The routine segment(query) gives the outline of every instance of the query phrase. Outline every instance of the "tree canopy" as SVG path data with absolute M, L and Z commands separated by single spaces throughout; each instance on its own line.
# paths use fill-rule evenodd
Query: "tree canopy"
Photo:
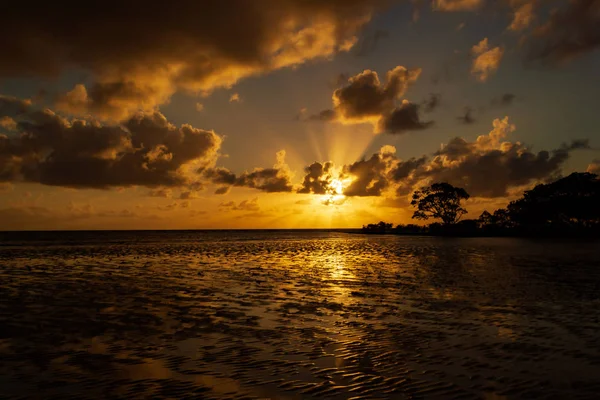
M 462 188 L 455 187 L 447 183 L 435 183 L 430 186 L 422 188 L 413 194 L 411 205 L 416 206 L 417 210 L 413 214 L 412 218 L 426 220 L 430 218 L 437 218 L 441 219 L 444 225 L 449 225 L 454 224 L 459 221 L 462 216 L 467 213 L 467 210 L 461 206 L 461 201 L 470 198 L 469 194 Z
M 534 189 L 526 191 L 521 199 L 511 202 L 507 208 L 511 218 L 517 225 L 549 225 L 558 226 L 577 225 L 586 226 L 592 224 L 598 224 L 600 220 L 600 182 L 595 174 L 587 173 L 574 173 L 569 176 L 548 184 L 537 185 Z
M 479 222 L 484 229 L 491 232 L 511 230 L 515 230 L 523 234 L 564 233 L 578 231 L 587 232 L 600 226 L 600 181 L 596 174 L 586 173 L 573 173 L 568 176 L 551 183 L 538 185 L 534 188 L 524 192 L 523 198 L 510 202 L 506 209 L 498 209 L 492 214 L 486 211 L 480 216 Z

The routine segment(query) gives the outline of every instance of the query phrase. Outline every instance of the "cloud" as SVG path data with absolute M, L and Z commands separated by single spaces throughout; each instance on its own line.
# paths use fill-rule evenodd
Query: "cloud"
M 260 211 L 256 212 L 252 212 L 240 215 L 237 216 L 236 219 L 257 218 L 261 218 L 261 219 L 274 217 L 274 214 L 273 214 L 269 212 Z
M 428 99 L 423 102 L 422 104 L 424 107 L 424 112 L 428 113 L 433 111 L 438 108 L 441 104 L 441 94 L 431 93 Z
M 421 122 L 418 114 L 419 106 L 403 100 L 398 106 L 398 101 L 403 96 L 409 85 L 415 82 L 421 74 L 421 69 L 408 69 L 402 66 L 397 66 L 386 73 L 386 83 L 382 84 L 376 71 L 366 70 L 356 75 L 349 77 L 347 83 L 335 90 L 332 96 L 333 104 L 333 109 L 324 110 L 317 114 L 310 116 L 308 120 L 333 121 L 345 124 L 370 123 L 374 125 L 375 132 L 399 133 L 408 130 L 418 130 L 427 127 L 430 123 Z
M 358 32 L 385 1 L 369 0 L 334 0 L 325 2 L 296 0 L 266 0 L 259 4 L 243 0 L 226 0 L 218 2 L 178 2 L 140 12 L 139 4 L 132 2 L 112 6 L 108 4 L 61 8 L 48 3 L 38 4 L 34 12 L 24 4 L 14 3 L 4 8 L 0 35 L 4 38 L 0 77 L 30 76 L 53 77 L 73 69 L 86 71 L 93 79 L 84 92 L 80 86 L 70 95 L 62 99 L 63 104 L 85 114 L 99 110 L 106 117 L 125 118 L 137 111 L 152 111 L 178 90 L 205 94 L 219 87 L 229 88 L 243 78 L 299 65 L 311 60 L 325 59 L 352 48 L 356 42 Z M 75 26 L 74 21 L 86 21 Z M 66 34 L 67 25 L 73 28 Z
M 435 182 L 447 182 L 466 189 L 473 197 L 486 198 L 497 198 L 504 197 L 521 188 L 556 178 L 561 174 L 562 168 L 569 158 L 572 151 L 591 148 L 587 140 L 576 140 L 550 151 L 545 150 L 534 152 L 521 142 L 509 142 L 506 137 L 517 128 L 506 118 L 493 120 L 493 128 L 487 135 L 482 135 L 471 141 L 458 137 L 453 138 L 439 150 L 429 155 L 402 160 L 396 156 L 396 149 L 392 146 L 385 146 L 369 158 L 345 165 L 339 169 L 330 163 L 314 163 L 307 168 L 302 193 L 326 194 L 329 184 L 334 178 L 345 182 L 346 186 L 343 190 L 344 196 L 378 196 L 405 197 L 417 188 Z M 335 173 L 340 170 L 339 176 Z
M 499 9 L 509 8 L 511 20 L 507 30 L 522 34 L 520 43 L 528 45 L 527 57 L 529 61 L 539 61 L 549 64 L 563 63 L 597 50 L 600 45 L 600 0 L 563 0 L 551 2 L 550 15 L 542 18 L 542 14 L 537 12 L 542 5 L 546 7 L 546 2 L 537 0 L 508 0 L 498 1 L 472 0 L 432 0 L 432 9 L 439 11 L 476 11 L 484 8 L 494 12 Z M 478 56 L 479 60 L 477 75 L 481 80 L 486 80 L 489 74 L 488 67 L 495 65 L 494 71 L 503 55 L 503 48 L 496 47 L 487 50 Z M 531 32 L 523 33 L 531 27 Z
M 306 107 L 302 107 L 298 112 L 294 118 L 295 121 L 298 121 L 303 120 L 307 112 L 308 111 Z
M 171 187 L 191 184 L 196 178 L 194 171 L 200 167 L 214 164 L 223 139 L 213 131 L 202 130 L 186 124 L 176 127 L 158 112 L 137 114 L 119 124 L 107 125 L 92 119 L 67 119 L 49 110 L 39 110 L 16 99 L 9 102 L 5 100 L 0 112 L 14 112 L 9 116 L 17 122 L 16 133 L 0 137 L 0 181 L 41 183 L 47 185 L 86 188 L 105 188 L 137 185 L 151 187 Z
M 504 50 L 499 47 L 492 48 L 490 49 L 487 38 L 485 38 L 471 49 L 474 58 L 471 70 L 471 74 L 476 77 L 479 81 L 484 82 L 497 70 L 504 54 Z
M 342 195 L 350 197 L 358 197 L 381 196 L 389 189 L 401 181 L 405 184 L 408 180 L 412 179 L 414 172 L 426 162 L 426 157 L 401 160 L 396 155 L 396 150 L 394 146 L 386 145 L 367 159 L 364 158 L 353 163 L 336 168 L 331 162 L 321 163 L 316 162 L 307 167 L 303 185 L 299 192 L 303 193 L 326 194 L 333 195 L 323 201 L 327 205 L 341 204 L 345 199 L 340 194 L 337 188 L 333 187 L 332 181 L 343 182 Z
M 330 185 L 333 178 L 332 172 L 333 162 L 327 162 L 323 163 L 315 162 L 304 169 L 306 174 L 304 177 L 302 185 L 298 192 L 299 193 L 327 194 L 330 189 Z
M 600 160 L 593 160 L 588 166 L 586 171 L 593 174 L 600 175 Z
M 465 124 L 472 124 L 476 122 L 476 121 L 472 115 L 473 110 L 469 107 L 466 107 L 465 110 L 464 115 L 462 115 L 456 118 L 462 123 Z
M 355 55 L 359 57 L 363 57 L 371 54 L 376 51 L 378 45 L 381 40 L 389 37 L 390 35 L 387 30 L 378 29 L 373 32 L 365 35 L 363 35 L 362 39 L 358 43 L 355 48 Z
M 260 210 L 260 206 L 258 204 L 258 198 L 254 198 L 250 200 L 244 200 L 236 204 L 236 203 L 232 201 L 220 204 L 219 207 L 222 208 L 234 211 L 251 211 L 256 212 Z
M 230 96 L 229 101 L 230 103 L 239 102 L 241 102 L 241 99 L 239 93 L 234 93 Z
M 549 20 L 535 30 L 531 38 L 530 59 L 551 63 L 557 63 L 566 62 L 595 50 L 600 46 L 600 0 L 572 0 L 564 3 L 564 6 L 550 16 Z
M 16 121 L 12 118 L 8 116 L 5 116 L 0 118 L 0 128 L 2 128 L 8 131 L 16 131 L 17 125 Z
M 302 199 L 304 200 L 299 200 L 295 202 L 295 204 L 302 205 L 308 205 L 313 204 L 313 203 L 311 199 Z
M 217 167 L 215 168 L 209 168 L 201 171 L 207 179 L 208 179 L 213 183 L 223 185 L 235 185 L 237 178 L 235 174 L 227 169 L 222 167 Z
M 290 192 L 294 189 L 291 182 L 292 176 L 291 171 L 285 161 L 286 152 L 282 150 L 276 153 L 277 163 L 271 168 L 256 168 L 251 172 L 247 172 L 237 175 L 225 168 L 220 167 L 214 168 L 202 168 L 198 171 L 210 182 L 222 186 L 217 189 L 218 194 L 225 194 L 231 186 L 252 188 L 267 192 Z
M 508 29 L 514 31 L 521 31 L 529 27 L 532 23 L 535 17 L 535 0 L 512 0 L 511 4 L 514 6 L 513 18 L 511 23 Z
M 433 125 L 432 121 L 425 122 L 420 120 L 419 111 L 419 105 L 404 100 L 401 105 L 388 114 L 379 119 L 377 131 L 381 132 L 385 132 L 393 134 L 400 134 L 409 131 L 423 130 Z
M 57 97 L 55 104 L 56 109 L 67 114 L 89 117 L 91 116 L 106 120 L 120 121 L 129 117 L 138 111 L 152 112 L 157 110 L 156 105 L 166 103 L 174 91 L 161 87 L 169 83 L 160 81 L 144 82 L 143 78 L 137 77 L 135 81 L 97 82 L 89 90 L 84 84 L 78 84 L 70 91 Z
M 189 200 L 198 199 L 199 197 L 196 191 L 184 191 L 182 193 L 181 191 L 179 198 L 183 200 Z
M 214 194 L 221 195 L 227 194 L 230 190 L 231 187 L 229 186 L 220 186 L 222 187 L 218 187 L 215 191 Z
M 337 117 L 335 110 L 327 109 L 317 113 L 319 114 L 311 115 L 308 120 L 329 121 L 334 121 Z
M 171 198 L 172 196 L 172 189 L 168 188 L 161 188 L 153 190 L 152 190 L 148 192 L 148 196 L 152 197 L 167 198 Z
M 20 115 L 26 113 L 30 108 L 33 103 L 29 100 L 19 99 L 12 96 L 0 95 L 0 118 L 10 118 L 11 120 L 15 120 L 12 117 Z
M 386 73 L 387 81 L 385 85 L 381 84 L 378 75 L 375 71 L 367 70 L 349 78 L 347 85 L 335 90 L 333 94 L 333 103 L 340 122 L 354 123 L 359 122 L 377 121 L 381 115 L 394 109 L 396 100 L 402 96 L 410 84 L 416 81 L 421 73 L 421 69 L 409 70 L 402 66 L 398 66 Z
M 188 208 L 189 206 L 189 202 L 183 202 L 177 203 L 179 202 L 174 202 L 163 206 L 159 206 L 155 207 L 160 211 L 167 212 L 173 211 L 179 208 Z
M 204 216 L 207 214 L 208 214 L 208 212 L 204 210 L 191 210 L 190 209 L 189 214 L 191 217 Z
M 493 99 L 492 98 L 491 105 L 494 106 L 508 106 L 512 104 L 516 98 L 516 95 L 512 93 L 506 93 L 502 95 Z
M 352 177 L 352 182 L 344 190 L 344 195 L 349 196 L 380 196 L 389 185 L 388 175 L 397 159 L 395 155 L 396 149 L 392 146 L 384 146 L 379 152 L 374 154 L 368 159 L 360 160 L 349 165 L 344 166 L 343 171 L 343 175 Z
M 204 106 L 202 103 L 198 102 L 195 105 L 195 107 L 196 111 L 201 112 L 203 111 L 205 107 Z
M 472 196 L 489 198 L 506 196 L 510 188 L 526 185 L 553 177 L 560 173 L 562 165 L 569 157 L 572 150 L 584 148 L 586 141 L 576 141 L 569 145 L 564 145 L 556 150 L 533 152 L 520 142 L 511 142 L 505 141 L 506 136 L 515 130 L 515 126 L 509 123 L 507 117 L 501 120 L 497 119 L 493 122 L 494 129 L 487 135 L 481 135 L 474 142 L 469 142 L 462 138 L 454 138 L 435 155 L 418 175 L 433 182 L 446 182 L 465 188 Z
M 484 4 L 484 0 L 432 0 L 432 8 L 437 11 L 473 11 L 478 9 Z
M 573 140 L 569 143 L 563 143 L 561 147 L 561 149 L 563 149 L 567 151 L 573 150 L 586 149 L 591 149 L 590 142 L 589 144 L 589 139 L 575 139 L 577 140 Z

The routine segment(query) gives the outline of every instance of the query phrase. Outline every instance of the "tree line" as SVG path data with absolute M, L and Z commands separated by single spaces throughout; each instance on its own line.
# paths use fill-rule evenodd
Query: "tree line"
M 394 226 L 385 222 L 363 226 L 362 231 L 368 233 L 424 234 L 470 236 L 557 236 L 600 235 L 600 180 L 597 175 L 590 173 L 573 173 L 568 176 L 551 183 L 537 185 L 533 189 L 525 191 L 521 198 L 510 202 L 506 207 L 491 212 L 485 211 L 476 219 L 461 219 L 468 211 L 460 204 L 470 197 L 466 190 L 446 183 L 435 183 L 416 191 L 413 195 L 411 205 L 416 208 L 412 218 L 422 220 L 436 219 L 441 221 L 424 226 L 413 224 Z

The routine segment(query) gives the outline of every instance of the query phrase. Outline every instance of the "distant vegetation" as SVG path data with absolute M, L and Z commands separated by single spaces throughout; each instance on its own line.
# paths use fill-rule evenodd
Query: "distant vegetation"
M 548 184 L 541 184 L 525 192 L 522 198 L 509 203 L 506 208 L 496 210 L 492 213 L 484 211 L 478 219 L 460 219 L 467 211 L 461 205 L 461 201 L 470 198 L 464 189 L 455 187 L 447 183 L 436 183 L 415 192 L 411 204 L 417 208 L 412 218 L 426 220 L 430 218 L 440 219 L 443 223 L 433 223 L 426 226 L 411 224 L 394 226 L 384 222 L 363 226 L 362 232 L 367 233 L 421 234 L 430 235 L 481 236 L 571 236 L 600 235 L 600 180 L 597 175 L 589 173 L 574 173 L 569 176 Z

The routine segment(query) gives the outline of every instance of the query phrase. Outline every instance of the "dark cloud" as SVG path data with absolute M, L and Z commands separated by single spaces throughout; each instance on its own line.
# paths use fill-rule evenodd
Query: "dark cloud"
M 451 139 L 450 139 L 448 143 L 444 145 L 442 149 L 435 152 L 434 155 L 437 156 L 442 156 L 446 157 L 449 161 L 454 161 L 470 153 L 474 147 L 474 143 L 469 142 L 461 137 L 456 137 Z
M 311 115 L 308 120 L 323 121 L 332 121 L 336 119 L 336 113 L 334 110 L 328 109 L 322 111 L 315 115 Z
M 220 167 L 199 169 L 199 172 L 210 182 L 222 186 L 217 189 L 216 194 L 226 194 L 231 186 L 252 188 L 267 192 L 289 192 L 293 191 L 293 186 L 291 182 L 291 173 L 285 161 L 285 151 L 277 152 L 277 162 L 273 168 L 257 168 L 251 172 L 245 172 L 239 175 L 239 176 L 225 168 Z
M 528 184 L 535 180 L 541 180 L 559 172 L 562 165 L 569 157 L 568 152 L 559 150 L 553 152 L 543 151 L 536 153 L 521 149 L 517 144 L 504 151 L 500 150 L 491 150 L 482 154 L 471 154 L 462 160 L 455 166 L 451 168 L 444 167 L 443 163 L 433 162 L 433 168 L 425 174 L 435 181 L 442 181 L 466 188 L 469 193 L 478 197 L 499 197 L 506 196 L 508 188 Z
M 182 200 L 190 200 L 197 199 L 198 197 L 198 195 L 196 191 L 183 191 L 182 193 L 181 191 L 179 198 Z
M 0 76 L 56 76 L 68 70 L 84 70 L 92 76 L 94 82 L 88 87 L 76 87 L 74 92 L 61 98 L 61 107 L 76 112 L 95 112 L 111 118 L 125 118 L 140 109 L 147 111 L 164 102 L 178 89 L 194 92 L 207 92 L 219 87 L 229 87 L 242 78 L 330 56 L 341 51 L 348 51 L 356 43 L 359 30 L 369 21 L 374 11 L 387 1 L 359 0 L 306 1 L 302 0 L 268 0 L 257 2 L 242 0 L 225 0 L 218 2 L 180 1 L 157 7 L 146 7 L 142 3 L 127 1 L 112 5 L 106 3 L 88 4 L 84 7 L 59 7 L 49 2 L 36 4 L 35 9 L 26 3 L 13 2 L 2 7 Z
M 424 112 L 428 113 L 432 112 L 440 106 L 441 102 L 441 94 L 431 93 L 428 99 L 426 100 L 422 103 Z
M 0 115 L 3 117 L 12 117 L 20 115 L 26 113 L 30 109 L 31 105 L 31 101 L 19 99 L 15 97 L 10 96 L 0 95 Z
M 219 167 L 214 168 L 209 168 L 201 171 L 207 179 L 211 182 L 215 184 L 224 185 L 234 185 L 237 179 L 236 175 L 232 172 L 225 168 Z
M 472 124 L 476 122 L 476 121 L 472 114 L 473 110 L 469 107 L 466 107 L 465 110 L 464 114 L 456 118 L 462 123 L 465 124 Z
M 570 151 L 587 147 L 587 141 L 575 141 L 556 150 L 533 152 L 522 143 L 505 141 L 506 136 L 515 129 L 506 119 L 494 121 L 494 129 L 487 135 L 479 136 L 473 143 L 461 138 L 452 139 L 443 149 L 435 153 L 433 158 L 418 175 L 434 182 L 447 182 L 466 189 L 473 197 L 502 197 L 507 195 L 509 189 L 526 185 L 544 180 L 559 174 L 564 163 L 570 156 Z
M 412 173 L 420 168 L 426 164 L 427 160 L 427 156 L 423 156 L 419 158 L 414 157 L 408 160 L 404 161 L 399 160 L 390 171 L 389 175 L 391 179 L 397 182 L 402 181 L 410 177 Z
M 256 189 L 267 192 L 291 192 L 293 188 L 291 182 L 289 175 L 282 173 L 282 170 L 277 168 L 268 168 L 264 169 L 257 169 L 249 173 L 245 173 L 239 176 L 233 186 L 242 186 Z
M 327 194 L 330 188 L 331 180 L 333 179 L 332 172 L 333 163 L 329 162 L 322 163 L 316 162 L 305 168 L 305 172 L 306 174 L 303 181 L 302 186 L 298 191 L 299 193 Z
M 418 114 L 419 106 L 410 103 L 405 100 L 399 105 L 396 105 L 410 84 L 416 81 L 421 73 L 420 69 L 407 69 L 401 66 L 397 66 L 386 73 L 387 82 L 382 84 L 376 71 L 365 70 L 357 75 L 350 77 L 345 85 L 335 90 L 333 94 L 333 109 L 322 110 L 319 114 L 309 116 L 309 120 L 335 121 L 347 124 L 363 123 L 367 122 L 373 124 L 376 132 L 400 133 L 409 130 L 417 130 L 427 128 L 432 123 L 420 121 Z M 429 100 L 429 109 L 431 110 L 437 106 L 436 101 L 440 101 L 438 96 Z
M 229 186 L 221 186 L 223 187 L 219 187 L 215 190 L 214 194 L 220 195 L 227 194 L 230 190 L 231 187 Z
M 506 93 L 502 95 L 493 99 L 492 98 L 491 105 L 494 106 L 508 106 L 512 104 L 515 100 L 516 99 L 516 95 L 511 93 Z
M 236 203 L 233 201 L 222 203 L 218 207 L 234 211 L 251 211 L 256 212 L 260 210 L 260 206 L 258 204 L 258 198 L 254 198 L 250 200 L 244 200 L 238 203 Z
M 548 63 L 559 63 L 568 61 L 595 50 L 600 46 L 600 0 L 572 0 L 564 3 L 563 7 L 552 14 L 548 21 L 536 29 L 530 39 L 531 46 L 529 55 L 530 59 L 537 60 Z
M 382 117 L 378 122 L 378 131 L 394 134 L 400 134 L 408 131 L 423 130 L 433 125 L 432 121 L 425 122 L 420 120 L 419 111 L 419 105 L 405 101 L 403 104 L 395 109 L 390 113 Z
M 150 187 L 164 186 L 169 187 L 190 184 L 195 178 L 193 171 L 199 167 L 212 164 L 216 159 L 222 140 L 217 134 L 188 125 L 174 126 L 160 113 L 138 113 L 119 125 L 106 125 L 93 120 L 70 120 L 62 117 L 49 110 L 42 111 L 14 100 L 10 102 L 3 101 L 2 111 L 15 112 L 11 116 L 17 122 L 15 134 L 0 136 L 0 181 L 21 181 L 60 186 L 88 188 L 102 188 L 138 185 Z
M 506 118 L 494 120 L 492 131 L 472 141 L 459 137 L 453 138 L 441 149 L 428 156 L 403 160 L 397 158 L 395 147 L 385 146 L 369 158 L 360 160 L 354 163 L 342 166 L 339 175 L 333 164 L 323 169 L 323 164 L 313 163 L 306 171 L 305 181 L 317 188 L 303 191 L 303 193 L 331 193 L 331 182 L 335 180 L 344 182 L 343 195 L 348 196 L 384 196 L 392 193 L 401 198 L 406 196 L 419 187 L 434 182 L 447 182 L 453 185 L 465 188 L 473 197 L 496 198 L 507 196 L 513 190 L 555 178 L 559 176 L 572 151 L 591 148 L 587 140 L 575 140 L 554 150 L 534 152 L 522 143 L 507 141 L 507 135 L 516 129 Z M 597 164 L 590 164 L 590 170 L 597 171 Z
M 189 213 L 190 217 L 205 216 L 209 213 L 208 212 L 204 210 L 190 210 Z
M 421 178 L 418 173 L 422 172 L 428 160 L 427 156 L 423 156 L 418 158 L 413 157 L 413 158 L 406 160 L 398 160 L 390 170 L 388 176 L 395 188 L 396 196 L 404 197 L 411 193 Z
M 375 52 L 380 41 L 389 37 L 390 35 L 387 30 L 378 29 L 373 32 L 365 34 L 362 38 L 357 44 L 354 54 L 358 57 L 363 57 L 371 54 Z
M 577 139 L 575 140 L 574 140 L 569 143 L 565 143 L 560 147 L 563 149 L 567 151 L 573 150 L 586 149 L 591 149 L 590 142 L 589 144 L 589 139 Z
M 159 206 L 155 207 L 160 211 L 166 212 L 170 212 L 176 210 L 180 208 L 189 208 L 190 203 L 188 202 L 190 201 L 184 201 L 182 202 L 175 202 L 168 204 L 164 206 Z
M 172 194 L 172 189 L 168 188 L 157 188 L 159 189 L 152 190 L 148 192 L 148 196 L 152 197 L 165 198 L 171 198 L 173 193 Z
M 397 159 L 395 155 L 395 148 L 388 146 L 384 146 L 380 152 L 372 155 L 369 159 L 360 160 L 349 165 L 344 166 L 342 171 L 344 176 L 350 176 L 352 179 L 351 183 L 344 189 L 343 193 L 347 196 L 380 196 L 389 185 L 389 173 L 393 164 Z
M 370 70 L 366 70 L 354 76 L 350 77 L 347 85 L 334 91 L 333 96 L 334 108 L 340 120 L 348 122 L 362 122 L 379 118 L 384 114 L 389 112 L 395 108 L 395 101 L 404 94 L 409 84 L 415 81 L 421 73 L 420 69 L 409 70 L 401 66 L 398 66 L 388 72 L 386 85 L 382 85 L 376 72 Z

